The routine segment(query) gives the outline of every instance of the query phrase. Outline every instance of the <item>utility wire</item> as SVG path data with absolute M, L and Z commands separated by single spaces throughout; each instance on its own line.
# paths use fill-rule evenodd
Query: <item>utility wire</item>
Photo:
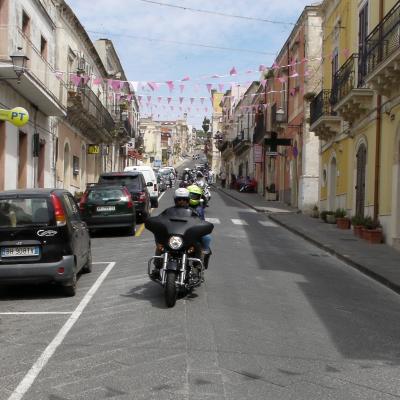
M 254 50 L 239 48 L 234 48 L 218 46 L 211 45 L 198 43 L 186 42 L 177 41 L 162 39 L 145 37 L 128 34 L 108 32 L 104 32 L 88 30 L 86 31 L 93 34 L 103 35 L 116 36 L 131 38 L 134 39 L 145 40 L 153 42 L 161 42 L 175 44 L 184 45 L 214 49 L 228 51 L 244 52 L 249 53 L 276 56 L 276 53 L 259 51 L 258 50 Z
M 236 18 L 254 21 L 256 21 L 274 24 L 286 25 L 290 25 L 295 26 L 297 23 L 289 22 L 272 20 L 254 17 L 231 14 L 224 13 L 215 11 L 200 9 L 193 8 L 185 6 L 180 6 L 168 3 L 165 3 L 152 0 L 137 0 L 139 1 L 151 4 L 175 8 L 187 11 L 199 12 L 202 13 L 215 15 L 232 18 Z

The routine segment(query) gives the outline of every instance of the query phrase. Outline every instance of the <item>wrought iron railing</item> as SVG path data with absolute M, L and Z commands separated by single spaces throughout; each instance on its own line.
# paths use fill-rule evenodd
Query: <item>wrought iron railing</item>
M 369 74 L 373 72 L 381 62 L 385 60 L 400 48 L 400 1 L 398 1 L 394 7 L 390 10 L 384 18 L 367 37 L 366 42 L 366 53 L 367 69 L 366 73 Z
M 81 106 L 86 113 L 91 116 L 96 120 L 98 125 L 102 127 L 109 132 L 110 132 L 114 129 L 115 125 L 114 121 L 111 115 L 107 109 L 102 103 L 95 93 L 87 85 L 83 86 L 76 86 L 69 82 L 68 89 L 69 93 L 74 93 L 79 94 L 80 98 Z
M 325 115 L 337 115 L 332 111 L 331 96 L 332 90 L 322 90 L 312 101 L 310 105 L 310 125 L 314 124 L 319 118 Z
M 352 89 L 356 88 L 359 84 L 357 77 L 358 58 L 358 54 L 352 54 L 349 58 L 334 75 L 332 88 L 331 99 L 331 104 L 335 105 L 351 92 Z

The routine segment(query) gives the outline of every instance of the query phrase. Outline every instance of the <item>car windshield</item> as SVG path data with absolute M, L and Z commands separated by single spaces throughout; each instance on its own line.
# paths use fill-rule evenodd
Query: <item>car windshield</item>
M 94 189 L 96 190 L 91 190 L 88 195 L 88 201 L 126 201 L 127 197 L 125 193 L 120 189 Z
M 50 223 L 51 216 L 48 208 L 49 202 L 46 198 L 19 198 L 0 198 L 0 228 L 15 227 L 35 225 L 49 225 Z
M 133 176 L 115 175 L 111 175 L 109 176 L 102 176 L 100 179 L 99 183 L 103 183 L 116 184 L 126 186 L 131 190 L 140 190 L 140 181 L 139 176 Z

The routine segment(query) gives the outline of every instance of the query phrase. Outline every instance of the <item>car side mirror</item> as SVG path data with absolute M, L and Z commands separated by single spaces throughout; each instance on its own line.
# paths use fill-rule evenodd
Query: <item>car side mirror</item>
M 153 186 L 153 182 L 149 181 L 151 182 L 147 182 L 147 186 L 149 187 Z

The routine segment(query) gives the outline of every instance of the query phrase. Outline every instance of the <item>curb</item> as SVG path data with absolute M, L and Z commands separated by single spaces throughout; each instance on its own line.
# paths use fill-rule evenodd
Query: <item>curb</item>
M 255 207 L 235 197 L 221 189 L 214 187 L 229 197 L 251 208 L 256 210 L 257 212 L 267 214 L 270 219 L 289 231 L 299 236 L 323 250 L 334 256 L 348 265 L 356 269 L 365 275 L 371 278 L 397 293 L 400 294 L 400 286 L 390 281 L 386 278 L 372 271 L 361 264 L 338 252 L 338 251 L 331 247 L 323 244 L 314 239 L 295 228 L 292 227 L 286 224 L 275 217 L 274 213 L 264 211 L 260 211 Z

